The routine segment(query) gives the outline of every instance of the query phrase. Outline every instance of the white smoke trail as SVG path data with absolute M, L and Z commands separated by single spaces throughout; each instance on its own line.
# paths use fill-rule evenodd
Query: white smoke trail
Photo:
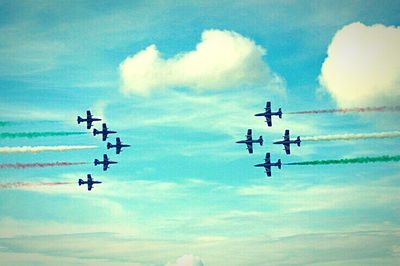
M 19 147 L 0 147 L 0 153 L 35 153 L 47 151 L 64 151 L 73 150 L 92 149 L 97 148 L 97 146 L 23 146 Z
M 387 132 L 371 133 L 349 134 L 328 135 L 305 137 L 300 138 L 305 141 L 326 141 L 347 140 L 368 139 L 377 139 L 392 138 L 396 138 L 400 137 L 400 131 L 395 131 L 391 132 Z

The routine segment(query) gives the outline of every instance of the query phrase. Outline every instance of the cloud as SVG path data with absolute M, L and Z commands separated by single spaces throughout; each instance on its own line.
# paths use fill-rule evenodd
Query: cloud
M 389 27 L 379 24 L 371 26 L 367 26 L 359 22 L 347 25 L 336 33 L 328 49 L 328 55 L 323 64 L 319 78 L 320 83 L 333 97 L 340 107 L 371 105 L 399 104 L 400 96 L 400 55 L 399 51 L 400 43 L 400 27 Z
M 189 255 L 185 255 L 177 259 L 177 261 L 173 263 L 167 263 L 166 266 L 202 266 L 204 265 L 202 261 L 198 256 Z
M 232 31 L 212 30 L 207 30 L 202 33 L 201 42 L 197 44 L 196 49 L 192 51 L 180 53 L 169 59 L 163 59 L 157 48 L 154 44 L 126 59 L 120 64 L 120 73 L 122 81 L 122 89 L 125 94 L 132 94 L 147 95 L 156 90 L 177 87 L 188 87 L 200 90 L 213 89 L 217 89 L 236 88 L 241 85 L 248 85 L 265 87 L 271 85 L 270 87 L 276 87 L 278 91 L 282 91 L 283 83 L 282 79 L 278 76 L 270 71 L 268 66 L 261 58 L 266 54 L 266 50 L 250 39 Z

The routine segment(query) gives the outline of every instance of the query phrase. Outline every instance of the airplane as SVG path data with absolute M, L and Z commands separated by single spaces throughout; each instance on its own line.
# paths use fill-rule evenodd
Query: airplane
M 103 123 L 102 126 L 102 130 L 100 131 L 96 129 L 93 130 L 93 135 L 96 136 L 98 134 L 102 134 L 102 139 L 104 142 L 107 138 L 108 134 L 118 133 L 115 131 L 109 131 L 105 123 Z
M 109 160 L 107 155 L 105 153 L 103 156 L 103 161 L 100 161 L 97 159 L 94 160 L 94 164 L 95 166 L 99 164 L 103 164 L 103 171 L 105 171 L 109 168 L 109 164 L 116 164 L 119 162 L 111 161 Z
M 78 125 L 79 124 L 82 122 L 86 122 L 87 124 L 87 129 L 90 129 L 92 125 L 93 122 L 96 121 L 101 121 L 101 119 L 99 118 L 93 118 L 92 114 L 91 114 L 90 110 L 87 110 L 86 113 L 86 118 L 83 118 L 79 116 L 77 118 Z
M 282 144 L 284 145 L 284 149 L 286 153 L 286 154 L 290 154 L 290 144 L 297 144 L 298 147 L 300 147 L 301 140 L 299 135 L 296 140 L 290 140 L 289 131 L 287 128 L 285 131 L 285 135 L 283 136 L 284 140 L 275 142 L 272 144 Z
M 92 187 L 93 189 L 93 184 L 99 184 L 103 182 L 99 181 L 94 181 L 89 173 L 87 176 L 87 181 L 85 181 L 81 179 L 80 178 L 78 182 L 80 187 L 81 185 L 86 184 L 88 185 L 88 191 L 91 191 Z
M 267 101 L 269 102 L 266 102 L 265 112 L 261 113 L 255 114 L 255 116 L 264 116 L 266 119 L 266 121 L 265 121 L 270 128 L 272 125 L 272 116 L 279 116 L 277 117 L 282 118 L 282 112 L 280 107 L 277 112 L 271 112 L 271 102 Z
M 271 167 L 273 166 L 277 166 L 280 170 L 281 168 L 281 161 L 279 158 L 278 161 L 275 163 L 271 163 L 270 158 L 270 153 L 266 153 L 265 162 L 265 163 L 253 165 L 256 167 L 264 167 L 266 171 L 267 176 L 271 177 Z
M 250 129 L 248 129 L 246 137 L 246 140 L 242 140 L 235 142 L 238 143 L 245 143 L 247 145 L 247 149 L 251 155 L 253 152 L 253 143 L 259 143 L 261 147 L 263 144 L 263 140 L 261 135 L 258 140 L 253 140 L 252 137 L 252 130 Z
M 119 137 L 117 137 L 116 140 L 116 144 L 114 145 L 109 142 L 107 144 L 107 149 L 114 148 L 116 148 L 116 154 L 119 154 L 122 150 L 123 147 L 130 147 L 130 145 L 126 144 L 122 144 L 122 142 L 121 142 Z

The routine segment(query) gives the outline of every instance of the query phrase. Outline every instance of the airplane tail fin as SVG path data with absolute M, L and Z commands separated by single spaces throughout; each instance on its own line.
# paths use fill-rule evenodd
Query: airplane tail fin
M 83 119 L 79 116 L 77 118 L 77 123 L 80 124 L 81 123 Z
M 261 146 L 263 145 L 263 139 L 261 135 L 259 138 L 260 147 Z
M 93 134 L 95 137 L 98 133 L 98 130 L 97 129 L 93 129 Z
M 282 166 L 281 162 L 281 159 L 278 159 L 278 168 L 281 169 L 281 164 Z
M 99 164 L 99 160 L 97 158 L 96 160 L 95 158 L 94 163 L 95 166 Z
M 300 147 L 301 139 L 300 141 L 300 136 L 298 136 L 297 139 L 297 146 Z
M 280 107 L 278 110 L 279 114 L 280 115 L 278 115 L 281 120 L 282 116 L 282 112 Z
M 107 144 L 107 149 L 109 149 L 113 146 L 112 145 L 109 141 Z
M 82 185 L 84 181 L 81 179 L 79 179 L 78 184 L 79 182 L 79 186 L 81 186 Z

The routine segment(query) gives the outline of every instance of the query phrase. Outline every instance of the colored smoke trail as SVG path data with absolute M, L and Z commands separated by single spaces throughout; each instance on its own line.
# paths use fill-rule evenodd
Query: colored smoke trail
M 31 183 L 25 182 L 12 182 L 8 183 L 0 183 L 0 189 L 9 189 L 27 187 L 33 187 L 48 186 L 52 186 L 67 185 L 76 183 L 74 182 L 29 182 Z
M 87 134 L 87 132 L 19 132 L 17 133 L 0 133 L 0 139 L 7 138 L 31 138 L 44 137 L 59 136 L 63 136 L 80 135 Z
M 353 112 L 357 113 L 370 112 L 400 112 L 400 106 L 393 106 L 389 107 L 387 106 L 384 106 L 380 107 L 361 107 L 353 108 L 333 109 L 312 110 L 307 111 L 289 112 L 284 113 L 287 114 L 311 114 L 330 113 L 349 113 Z
M 98 147 L 96 146 L 23 146 L 19 147 L 0 147 L 0 153 L 35 153 L 47 151 L 63 151 L 74 150 L 93 149 Z
M 349 159 L 326 160 L 305 161 L 303 162 L 286 163 L 285 165 L 319 165 L 338 164 L 345 164 L 366 163 L 387 162 L 395 162 L 400 161 L 400 155 L 392 156 L 385 155 L 387 156 L 371 157 L 361 157 Z
M 302 137 L 302 141 L 326 141 L 347 140 L 368 139 L 377 139 L 392 138 L 396 138 L 400 137 L 400 131 L 394 131 L 392 132 L 387 132 L 371 133 L 349 134 L 327 135 L 318 136 L 306 137 Z
M 7 125 L 12 125 L 13 123 L 14 122 L 6 121 L 0 121 L 0 127 L 9 126 Z
M 72 166 L 77 165 L 90 164 L 87 162 L 57 162 L 53 163 L 25 163 L 5 164 L 0 164 L 0 169 L 7 169 L 11 168 L 16 169 L 22 169 L 40 167 L 48 167 L 67 166 Z

